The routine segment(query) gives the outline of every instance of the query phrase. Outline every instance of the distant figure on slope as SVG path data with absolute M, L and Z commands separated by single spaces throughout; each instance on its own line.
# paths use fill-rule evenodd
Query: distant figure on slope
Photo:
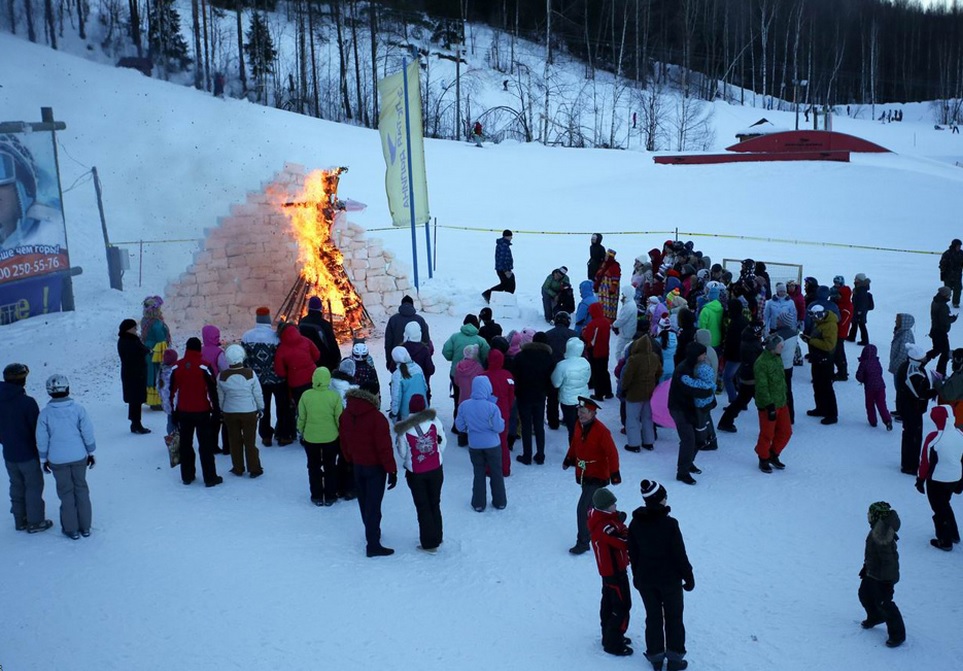
M 483 129 L 482 124 L 477 119 L 472 126 L 471 137 L 477 147 L 482 147 L 483 133 Z

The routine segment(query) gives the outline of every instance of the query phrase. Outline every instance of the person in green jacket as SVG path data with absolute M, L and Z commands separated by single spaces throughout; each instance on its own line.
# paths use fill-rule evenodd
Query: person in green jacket
M 459 394 L 458 387 L 454 383 L 455 369 L 457 365 L 464 357 L 464 348 L 469 345 L 477 345 L 479 349 L 479 360 L 484 367 L 491 347 L 479 334 L 477 319 L 474 315 L 468 314 L 465 318 L 460 330 L 450 336 L 443 346 L 442 353 L 445 359 L 451 363 L 449 375 L 452 381 L 455 408 L 459 403 Z
M 786 467 L 778 458 L 792 436 L 792 430 L 787 401 L 787 385 L 781 357 L 781 353 L 784 346 L 783 340 L 778 334 L 772 334 L 765 340 L 765 349 L 756 360 L 753 366 L 755 381 L 755 401 L 758 411 L 760 431 L 755 450 L 759 458 L 759 469 L 765 473 L 772 473 L 773 468 L 781 470 Z
M 717 351 L 722 343 L 722 326 L 723 316 L 725 311 L 719 299 L 719 290 L 716 286 L 709 289 L 707 296 L 707 301 L 700 311 L 698 321 L 698 328 L 709 330 L 711 337 L 711 347 Z
M 554 270 L 547 276 L 541 288 L 544 316 L 547 322 L 552 323 L 554 316 L 554 309 L 559 294 L 565 286 L 572 286 L 567 273 L 568 268 L 562 266 Z
M 344 407 L 339 393 L 330 388 L 331 374 L 328 368 L 321 366 L 316 369 L 312 377 L 312 388 L 303 393 L 298 404 L 297 430 L 301 436 L 301 443 L 306 452 L 311 500 L 317 506 L 330 506 L 336 502 L 341 485 L 339 467 L 344 471 L 344 459 L 339 447 L 338 434 L 339 420 Z

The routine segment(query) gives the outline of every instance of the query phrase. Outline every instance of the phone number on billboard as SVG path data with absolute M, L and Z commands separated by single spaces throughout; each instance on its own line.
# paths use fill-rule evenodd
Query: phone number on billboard
M 59 269 L 62 263 L 58 257 L 52 257 L 50 258 L 37 260 L 32 262 L 12 264 L 4 267 L 0 267 L 0 279 L 5 279 L 20 278 Z

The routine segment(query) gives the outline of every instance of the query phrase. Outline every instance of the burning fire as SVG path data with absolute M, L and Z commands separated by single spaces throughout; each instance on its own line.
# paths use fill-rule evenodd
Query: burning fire
M 298 246 L 299 280 L 292 289 L 280 313 L 280 319 L 295 319 L 305 314 L 308 297 L 319 296 L 339 339 L 347 339 L 361 331 L 369 322 L 362 301 L 349 279 L 343 267 L 344 257 L 333 241 L 332 230 L 337 218 L 345 206 L 336 198 L 339 180 L 346 167 L 328 170 L 317 170 L 306 176 L 304 190 L 295 196 L 293 202 L 288 200 L 288 193 L 281 196 L 279 205 L 290 221 Z

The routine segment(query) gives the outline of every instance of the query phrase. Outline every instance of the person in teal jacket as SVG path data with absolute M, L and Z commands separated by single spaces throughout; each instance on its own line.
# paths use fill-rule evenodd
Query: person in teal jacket
M 338 439 L 339 421 L 344 407 L 339 392 L 330 389 L 331 372 L 324 366 L 315 369 L 312 378 L 312 388 L 303 393 L 298 404 L 297 430 L 301 435 L 301 443 L 306 452 L 311 500 L 317 506 L 329 506 L 335 503 L 341 485 L 337 462 L 341 458 Z
M 709 290 L 707 297 L 708 301 L 702 308 L 699 314 L 698 323 L 698 328 L 709 330 L 711 337 L 711 348 L 718 350 L 722 343 L 722 324 L 724 309 L 719 299 L 719 292 L 718 288 L 714 287 Z
M 454 388 L 454 401 L 456 408 L 459 403 L 459 392 L 454 383 L 455 368 L 464 356 L 464 350 L 466 346 L 476 344 L 479 349 L 479 361 L 484 365 L 487 361 L 490 345 L 480 336 L 478 327 L 472 323 L 475 319 L 474 315 L 467 315 L 464 322 L 459 331 L 451 335 L 443 345 L 442 352 L 445 359 L 451 363 L 449 374 Z

